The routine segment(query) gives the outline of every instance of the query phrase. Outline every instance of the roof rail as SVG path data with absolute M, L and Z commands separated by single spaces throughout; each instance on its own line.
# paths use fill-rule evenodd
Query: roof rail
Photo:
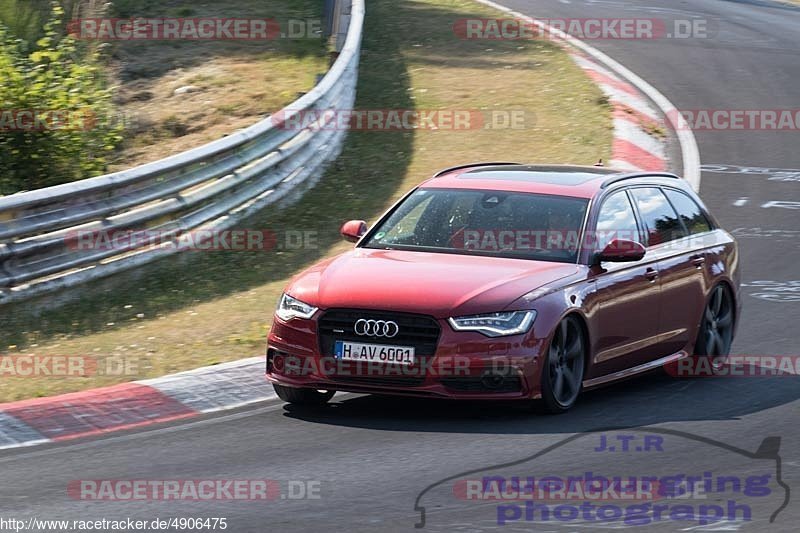
M 442 170 L 434 174 L 433 178 L 435 178 L 454 171 L 473 167 L 488 166 L 513 165 L 518 165 L 521 163 L 507 162 L 479 162 L 477 163 L 472 163 L 455 166 L 448 168 Z
M 674 174 L 665 172 L 635 172 L 612 176 L 602 183 L 601 188 L 604 189 L 613 184 L 622 181 L 630 179 L 654 177 L 659 178 L 681 179 L 680 177 Z

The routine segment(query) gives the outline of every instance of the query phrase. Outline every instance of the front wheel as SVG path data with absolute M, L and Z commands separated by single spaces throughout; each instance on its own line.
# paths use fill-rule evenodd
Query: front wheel
M 578 320 L 571 316 L 562 320 L 558 325 L 552 339 L 542 370 L 542 400 L 545 411 L 554 414 L 566 412 L 575 404 L 581 390 L 584 371 L 584 351 L 586 345 L 583 330 Z
M 334 395 L 336 391 L 319 391 L 315 389 L 286 387 L 278 384 L 273 384 L 274 389 L 279 398 L 284 401 L 291 404 L 300 405 L 316 406 L 323 405 L 329 401 Z

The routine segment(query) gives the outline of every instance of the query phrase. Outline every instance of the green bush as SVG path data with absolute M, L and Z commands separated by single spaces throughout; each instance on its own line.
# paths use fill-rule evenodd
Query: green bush
M 29 43 L 33 44 L 43 36 L 43 23 L 48 20 L 51 13 L 53 0 L 0 0 L 0 24 L 4 24 L 11 34 Z M 105 12 L 107 4 L 105 0 L 57 0 L 69 18 L 93 17 L 98 16 Z
M 9 32 L 25 42 L 27 44 L 32 44 L 42 37 L 42 23 L 47 17 L 49 5 L 42 6 L 40 0 L 0 0 L 0 24 L 5 25 Z M 41 11 L 43 6 L 45 11 Z
M 8 194 L 21 190 L 29 190 L 86 178 L 103 172 L 106 166 L 106 157 L 121 140 L 122 126 L 113 120 L 112 93 L 105 80 L 97 50 L 89 47 L 79 47 L 74 38 L 62 35 L 64 10 L 57 2 L 53 2 L 50 19 L 42 28 L 42 35 L 32 52 L 25 41 L 12 34 L 0 24 L 0 153 L 0 194 Z M 51 117 L 47 124 L 32 128 L 17 121 L 21 111 L 31 111 L 42 117 Z

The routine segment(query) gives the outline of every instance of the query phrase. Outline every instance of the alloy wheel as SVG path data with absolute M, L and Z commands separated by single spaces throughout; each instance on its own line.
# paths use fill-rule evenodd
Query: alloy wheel
M 568 409 L 575 402 L 580 391 L 583 378 L 584 360 L 583 356 L 584 348 L 583 331 L 575 318 L 567 317 L 559 323 L 550 346 L 547 369 L 548 384 L 552 397 L 561 409 Z
M 712 293 L 703 315 L 701 329 L 696 348 L 696 354 L 711 357 L 714 369 L 719 370 L 725 365 L 732 343 L 734 320 L 734 311 L 733 300 L 724 286 L 717 286 Z

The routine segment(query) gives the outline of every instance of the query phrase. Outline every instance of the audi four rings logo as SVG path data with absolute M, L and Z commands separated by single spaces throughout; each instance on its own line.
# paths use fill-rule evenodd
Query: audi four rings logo
M 355 333 L 364 336 L 371 336 L 391 338 L 396 336 L 399 332 L 399 327 L 397 323 L 393 321 L 359 319 L 355 324 Z

